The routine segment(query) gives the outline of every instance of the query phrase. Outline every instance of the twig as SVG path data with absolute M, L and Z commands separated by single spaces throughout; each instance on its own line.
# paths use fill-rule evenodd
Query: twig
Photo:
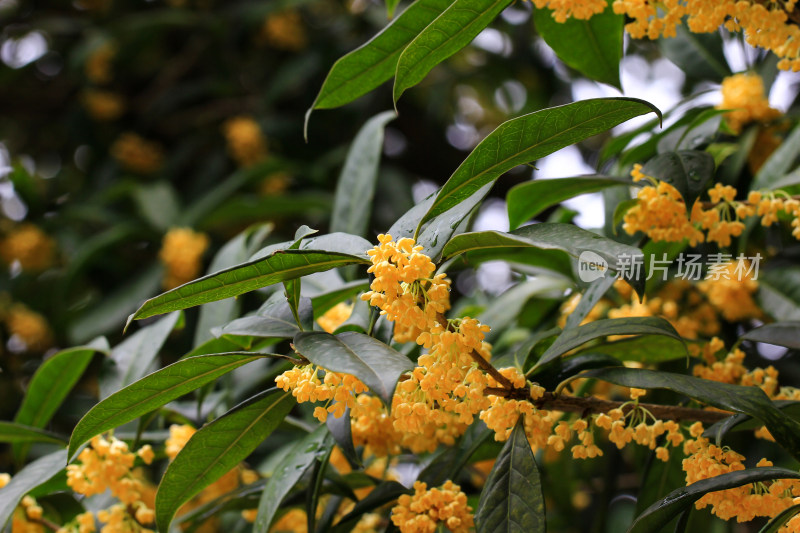
M 617 408 L 621 408 L 625 411 L 632 409 L 633 405 L 628 402 L 606 400 L 594 397 L 576 397 L 546 392 L 543 396 L 533 402 L 536 408 L 566 412 L 575 412 L 580 413 L 584 416 L 591 414 L 605 413 Z M 656 419 L 682 421 L 698 421 L 711 424 L 717 422 L 734 414 L 726 411 L 713 411 L 695 408 L 644 403 L 637 404 L 652 413 Z M 526 389 L 508 389 L 496 387 L 484 389 L 484 394 L 516 399 L 530 399 L 530 391 Z

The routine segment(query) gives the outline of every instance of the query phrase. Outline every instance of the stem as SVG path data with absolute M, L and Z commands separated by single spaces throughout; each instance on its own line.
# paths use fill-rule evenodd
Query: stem
M 636 407 L 628 402 L 606 400 L 594 397 L 575 397 L 545 392 L 543 397 L 532 402 L 539 409 L 543 409 L 567 412 L 577 412 L 584 416 L 592 414 L 606 413 L 610 410 L 620 408 L 624 411 L 630 411 Z M 644 403 L 639 403 L 639 407 L 647 409 L 655 418 L 663 420 L 686 421 L 697 421 L 712 424 L 734 414 L 726 411 L 711 411 L 702 409 Z M 526 389 L 508 389 L 496 387 L 484 389 L 484 394 L 516 399 L 530 399 L 530 392 Z
M 62 527 L 57 524 L 43 517 L 36 519 L 26 518 L 30 522 L 37 523 L 54 531 L 58 531 Z

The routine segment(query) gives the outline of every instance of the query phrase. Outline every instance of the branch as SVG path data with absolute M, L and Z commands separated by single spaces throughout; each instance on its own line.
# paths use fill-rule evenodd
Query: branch
M 613 409 L 622 408 L 625 412 L 635 407 L 629 402 L 613 401 L 592 397 L 575 397 L 545 392 L 543 397 L 532 402 L 539 409 L 556 410 L 556 411 L 581 413 L 583 417 L 591 414 L 606 413 Z M 638 403 L 639 407 L 645 408 L 658 419 L 680 421 L 698 421 L 708 424 L 717 422 L 734 414 L 730 412 L 645 403 Z M 513 399 L 530 400 L 530 391 L 526 389 L 486 388 L 483 393 Z M 627 403 L 626 407 L 621 407 Z

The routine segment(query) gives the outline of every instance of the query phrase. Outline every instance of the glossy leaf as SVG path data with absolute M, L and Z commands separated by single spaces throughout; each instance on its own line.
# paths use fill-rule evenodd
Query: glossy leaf
M 751 483 L 776 479 L 800 479 L 800 473 L 782 468 L 773 468 L 755 468 L 723 474 L 696 482 L 692 484 L 673 491 L 664 498 L 652 505 L 636 518 L 626 533 L 651 533 L 659 530 L 683 511 L 688 508 L 703 496 L 708 493 L 737 487 Z
M 290 393 L 271 388 L 235 407 L 224 415 L 198 430 L 168 466 L 159 486 L 155 503 L 156 523 L 160 531 L 168 531 L 170 523 L 178 509 L 204 488 L 224 475 L 242 461 L 278 426 L 295 403 Z
M 554 19 L 552 9 L 533 9 L 534 24 L 537 32 L 564 63 L 575 69 L 588 78 L 608 84 L 622 90 L 619 74 L 619 65 L 623 50 L 623 34 L 624 16 L 615 14 L 610 3 L 603 12 L 592 16 L 589 20 L 581 20 L 572 17 L 563 22 L 558 22 Z
M 264 357 L 261 353 L 234 353 L 203 355 L 185 358 L 145 377 L 111 395 L 93 407 L 77 424 L 70 440 L 70 458 L 81 445 L 96 435 L 124 424 L 148 413 L 200 387 L 241 366 Z
M 755 342 L 760 342 L 787 347 L 793 349 L 800 349 L 800 322 L 779 322 L 775 323 L 767 324 L 749 331 L 740 337 L 740 340 L 749 340 Z
M 485 532 L 500 533 L 506 532 L 527 533 L 543 533 L 546 529 L 544 500 L 538 466 L 525 433 L 521 419 L 515 427 L 499 455 L 481 493 L 481 497 L 475 512 L 476 532 L 481 533 Z
M 254 533 L 264 533 L 268 532 L 282 501 L 317 458 L 325 454 L 332 445 L 332 440 L 330 434 L 325 426 L 320 426 L 300 440 L 283 459 L 279 466 L 274 470 L 267 483 L 259 501 L 257 517 L 253 529 Z
M 564 358 L 559 358 L 537 368 L 528 376 L 530 380 L 535 382 L 549 390 L 555 389 L 561 382 L 585 370 L 615 366 L 622 366 L 622 362 L 614 357 L 600 353 L 587 352 Z
M 682 196 L 689 211 L 696 200 L 707 187 L 714 174 L 715 167 L 713 157 L 706 152 L 690 150 L 684 150 L 676 152 L 670 152 L 661 154 L 647 162 L 642 169 L 642 173 L 668 183 L 675 187 Z
M 721 36 L 718 31 L 710 34 L 692 33 L 679 23 L 676 28 L 676 36 L 671 38 L 658 40 L 659 47 L 666 57 L 685 72 L 688 76 L 695 79 L 721 82 L 723 78 L 732 74 L 725 58 Z
M 0 421 L 0 442 L 7 443 L 27 443 L 40 442 L 62 444 L 66 444 L 66 439 L 58 435 L 37 427 L 25 425 L 13 422 Z
M 346 407 L 344 412 L 341 417 L 336 417 L 333 413 L 329 413 L 326 421 L 326 425 L 337 446 L 350 464 L 354 466 L 361 466 L 361 461 L 353 443 L 350 413 L 350 408 Z
M 661 388 L 668 389 L 719 409 L 747 414 L 761 421 L 781 446 L 796 458 L 800 456 L 800 422 L 795 421 L 775 406 L 761 389 L 754 386 L 741 386 L 715 382 L 690 376 L 666 372 L 639 369 L 617 368 L 589 370 L 580 376 L 585 377 L 593 377 L 619 385 L 646 389 Z
M 759 290 L 757 294 L 758 302 L 763 309 L 768 310 L 773 317 L 783 320 L 800 321 L 800 268 L 794 267 L 767 270 L 759 275 Z
M 585 350 L 586 352 L 606 354 L 614 357 L 622 361 L 632 361 L 646 363 L 657 363 L 687 358 L 687 349 L 685 344 L 680 340 L 672 337 L 659 335 L 639 335 L 637 336 L 593 345 Z M 583 353 L 582 349 L 579 353 Z
M 271 223 L 255 225 L 242 232 L 228 242 L 219 250 L 210 263 L 207 274 L 211 274 L 247 261 L 271 231 L 273 227 Z M 211 328 L 230 321 L 238 315 L 238 300 L 230 298 L 201 306 L 197 325 L 195 330 L 194 345 L 196 347 L 212 338 Z
M 34 374 L 29 384 L 21 405 L 13 421 L 20 425 L 36 428 L 43 428 L 49 423 L 53 416 L 82 375 L 96 351 L 107 351 L 108 347 L 106 339 L 102 338 L 89 345 L 62 350 L 44 361 Z M 28 446 L 14 446 L 15 459 L 20 463 L 24 462 L 24 458 L 28 450 Z
M 393 95 L 394 101 L 397 102 L 404 91 L 420 82 L 429 73 L 431 69 L 467 45 L 484 29 L 510 4 L 512 0 L 455 0 L 452 4 L 415 37 L 404 49 L 397 62 Z
M 563 201 L 579 195 L 595 192 L 614 186 L 633 186 L 632 180 L 607 176 L 581 176 L 555 179 L 539 180 L 533 180 L 514 186 L 507 194 L 507 206 L 510 228 L 516 228 L 526 221 L 535 217 L 543 211 Z
M 104 399 L 147 374 L 158 353 L 169 335 L 178 323 L 182 313 L 173 313 L 141 329 L 112 349 L 110 360 L 114 363 L 106 368 L 100 378 L 100 398 Z
M 63 470 L 67 462 L 66 450 L 62 450 L 42 457 L 34 461 L 18 472 L 1 491 L 0 504 L 0 530 L 3 530 L 23 497 L 35 488 L 51 479 Z
M 630 317 L 615 319 L 602 319 L 571 329 L 565 329 L 562 333 L 542 356 L 536 366 L 540 366 L 592 340 L 612 335 L 663 335 L 680 341 L 681 338 L 672 325 L 664 319 L 659 317 Z
M 444 260 L 457 255 L 476 251 L 497 250 L 506 250 L 516 248 L 537 248 L 547 250 L 559 250 L 571 257 L 577 259 L 585 252 L 593 252 L 606 262 L 609 269 L 615 270 L 620 257 L 643 257 L 641 249 L 620 243 L 570 224 L 556 223 L 542 223 L 521 227 L 509 233 L 487 231 L 461 234 L 451 239 L 445 246 L 442 253 Z M 644 276 L 637 280 L 630 280 L 636 290 L 642 295 L 644 284 Z
M 597 304 L 603 297 L 615 282 L 615 278 L 611 276 L 604 276 L 591 282 L 586 290 L 581 295 L 581 297 L 576 307 L 568 316 L 564 328 L 568 330 L 579 326 Z
M 398 379 L 403 373 L 412 370 L 415 366 L 407 357 L 381 342 L 367 335 L 355 332 L 345 332 L 335 336 L 324 332 L 302 332 L 294 337 L 295 350 L 313 363 L 330 371 L 350 374 L 356 376 L 375 393 L 381 397 L 386 405 L 391 405 L 393 393 Z
M 240 295 L 272 284 L 314 273 L 351 264 L 369 264 L 367 257 L 357 256 L 344 253 L 309 250 L 279 250 L 264 258 L 239 265 L 193 281 L 148 300 L 128 320 L 128 324 L 132 321 Z
M 796 126 L 786 138 L 765 161 L 756 174 L 751 185 L 751 190 L 770 189 L 789 171 L 797 158 L 798 151 L 800 151 L 800 126 Z
M 338 107 L 350 102 L 376 88 L 394 75 L 399 57 L 409 43 L 452 3 L 452 0 L 417 0 L 401 13 L 391 24 L 362 46 L 339 59 L 330 70 L 311 108 L 306 116 L 306 123 L 312 110 Z
M 658 109 L 643 100 L 627 98 L 600 98 L 582 101 L 539 111 L 505 122 L 487 136 L 470 154 L 443 186 L 429 210 L 420 221 L 419 225 L 452 208 L 469 197 L 484 186 L 492 183 L 504 173 L 519 165 L 531 162 L 611 128 L 634 117 L 654 112 L 660 116 Z
M 331 232 L 342 232 L 364 236 L 367 230 L 373 205 L 373 199 L 378 173 L 380 158 L 383 150 L 384 128 L 388 122 L 397 117 L 393 111 L 386 111 L 371 118 L 359 131 L 352 143 L 337 183 L 331 225 Z
M 267 338 L 291 338 L 300 331 L 289 304 L 284 300 L 255 315 L 243 317 L 232 321 L 221 328 L 216 328 L 212 331 L 216 336 L 231 335 L 251 336 Z M 298 316 L 303 324 L 311 321 L 313 312 L 310 299 L 301 297 L 298 309 Z

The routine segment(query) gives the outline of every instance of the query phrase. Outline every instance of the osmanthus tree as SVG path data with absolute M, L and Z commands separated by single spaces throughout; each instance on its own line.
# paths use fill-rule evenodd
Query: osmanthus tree
M 800 350 L 800 270 L 796 265 L 800 220 L 796 163 L 800 135 L 796 121 L 768 106 L 763 78 L 754 72 L 733 74 L 724 59 L 718 29 L 722 25 L 780 56 L 779 68 L 795 68 L 798 45 L 794 2 L 674 0 L 666 3 L 541 0 L 534 14 L 537 30 L 566 63 L 588 77 L 618 86 L 623 29 L 635 37 L 679 36 L 664 49 L 687 71 L 722 82 L 723 104 L 714 109 L 688 100 L 664 114 L 646 101 L 621 97 L 579 101 L 526 114 L 503 123 L 480 142 L 441 187 L 376 236 L 369 232 L 372 193 L 381 186 L 379 163 L 384 128 L 396 115 L 390 111 L 368 119 L 350 147 L 327 235 L 303 225 L 289 241 L 250 251 L 246 232 L 220 250 L 218 265 L 243 254 L 249 258 L 146 300 L 128 322 L 145 324 L 112 350 L 100 342 L 65 350 L 46 360 L 34 376 L 14 422 L 0 422 L 0 439 L 11 443 L 18 463 L 47 448 L 12 477 L 0 478 L 0 525 L 12 521 L 14 531 L 250 530 L 259 531 L 623 531 L 733 531 L 731 523 L 747 522 L 764 532 L 800 530 L 798 391 L 791 363 L 764 366 L 756 348 L 768 344 Z M 439 64 L 465 46 L 510 4 L 511 0 L 417 0 L 396 16 L 380 34 L 334 64 L 306 118 L 315 110 L 342 106 L 394 77 L 394 103 Z M 511 231 L 472 231 L 472 219 L 495 182 L 510 170 L 596 136 L 638 116 L 651 118 L 638 128 L 605 140 L 600 174 L 522 183 L 506 196 Z M 87 410 L 68 439 L 45 428 L 96 352 L 106 353 L 115 364 L 99 381 L 99 402 Z M 151 368 L 170 332 L 185 325 L 183 310 L 197 307 L 212 336 L 163 369 Z M 495 299 L 452 282 L 483 262 L 505 260 L 517 275 L 515 284 Z M 602 190 L 606 204 L 605 228 L 583 230 L 553 207 L 574 196 Z M 262 305 L 230 319 L 233 298 L 256 290 Z

